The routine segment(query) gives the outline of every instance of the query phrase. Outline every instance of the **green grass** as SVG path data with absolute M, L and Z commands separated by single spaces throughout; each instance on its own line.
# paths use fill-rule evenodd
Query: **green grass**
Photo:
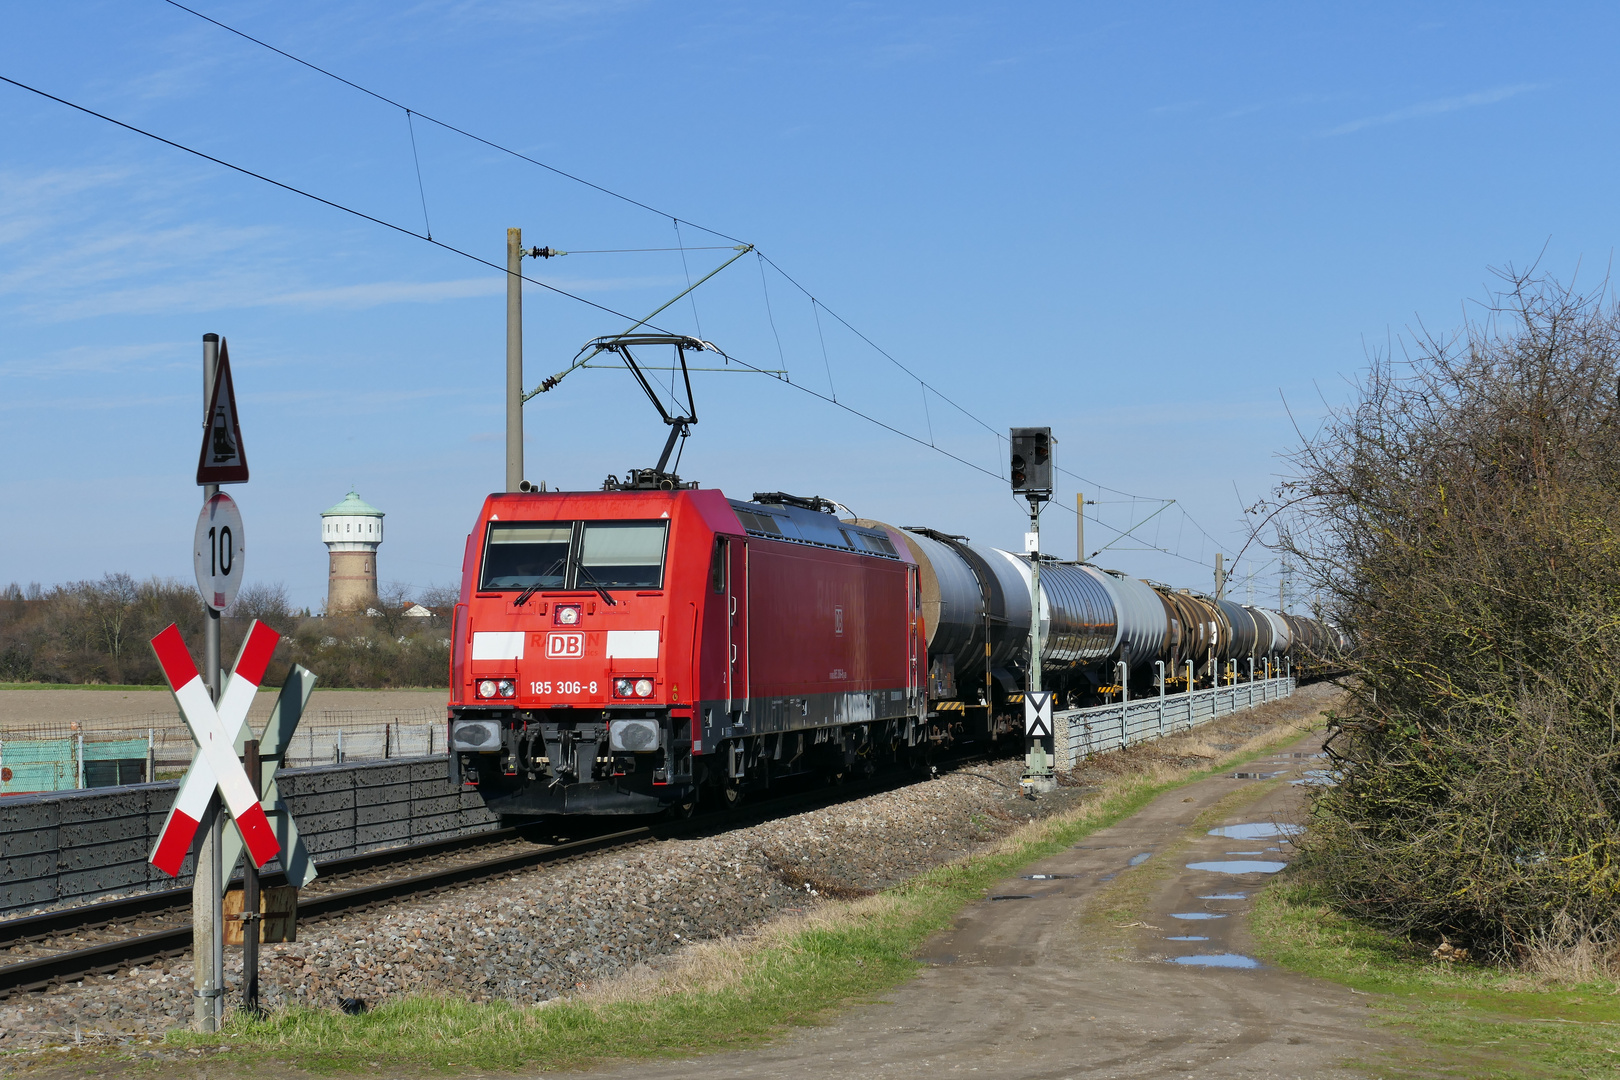
M 1336 912 L 1308 887 L 1285 879 L 1264 890 L 1257 898 L 1250 924 L 1261 958 L 1299 973 L 1336 982 L 1376 997 L 1381 1016 L 1425 1046 L 1428 1052 L 1380 1064 L 1378 1071 L 1387 1076 L 1538 1078 L 1620 1077 L 1620 988 L 1610 980 L 1579 985 L 1555 985 L 1504 969 L 1469 963 L 1447 963 L 1432 958 L 1431 948 L 1418 946 Z
M 238 1068 L 274 1063 L 325 1073 L 384 1069 L 437 1072 L 545 1070 L 576 1067 L 607 1058 L 672 1056 L 756 1045 L 790 1027 L 818 1023 L 835 1007 L 869 999 L 906 981 L 918 971 L 917 950 L 930 935 L 949 926 L 957 912 L 1018 870 L 1134 813 L 1161 794 L 1256 758 L 1300 734 L 1292 729 L 1255 750 L 1231 755 L 1207 768 L 1158 783 L 1140 777 L 1115 780 L 1102 799 L 1079 811 L 1028 825 L 995 850 L 929 871 L 872 899 L 823 909 L 823 917 L 772 947 L 749 950 L 738 962 L 738 971 L 709 989 L 686 989 L 628 1000 L 562 1001 L 539 1009 L 498 1002 L 475 1004 L 446 997 L 415 996 L 394 1000 L 359 1018 L 307 1007 L 292 1007 L 262 1020 L 234 1017 L 219 1036 L 171 1032 L 169 1043 L 186 1047 L 230 1046 Z

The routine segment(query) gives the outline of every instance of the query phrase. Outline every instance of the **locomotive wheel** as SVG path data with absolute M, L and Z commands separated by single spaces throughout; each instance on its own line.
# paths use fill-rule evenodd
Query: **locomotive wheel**
M 692 818 L 696 812 L 698 800 L 698 791 L 694 786 L 679 800 L 668 807 L 666 812 L 670 818 L 677 820 L 684 820 Z
M 746 796 L 739 779 L 728 778 L 725 782 L 722 789 L 723 804 L 726 811 L 733 811 L 739 808 L 746 800 Z

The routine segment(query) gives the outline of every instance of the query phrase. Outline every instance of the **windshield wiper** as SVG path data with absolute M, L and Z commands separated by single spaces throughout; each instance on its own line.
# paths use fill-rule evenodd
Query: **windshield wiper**
M 578 572 L 590 580 L 591 586 L 602 598 L 607 605 L 616 607 L 617 603 L 612 597 L 604 586 L 597 581 L 594 576 L 584 564 L 580 563 L 577 568 Z
M 540 575 L 538 580 L 522 591 L 513 601 L 513 607 L 519 607 L 525 604 L 538 590 L 542 588 L 544 579 L 561 567 L 563 560 L 559 559 Z

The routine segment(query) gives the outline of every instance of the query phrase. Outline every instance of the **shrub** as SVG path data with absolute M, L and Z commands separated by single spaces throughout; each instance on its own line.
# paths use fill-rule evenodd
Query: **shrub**
M 1292 458 L 1297 471 L 1278 493 L 1293 525 L 1280 530 L 1279 543 L 1331 600 L 1337 619 L 1356 644 L 1350 702 L 1329 743 L 1343 779 L 1317 797 L 1304 861 L 1341 907 L 1410 933 L 1466 939 L 1487 952 L 1513 956 L 1550 943 L 1620 946 L 1620 796 L 1615 720 L 1620 691 L 1620 312 L 1600 295 L 1581 295 L 1550 281 L 1509 272 L 1507 290 L 1455 337 L 1419 337 L 1408 356 L 1375 360 L 1350 406 L 1335 413 Z

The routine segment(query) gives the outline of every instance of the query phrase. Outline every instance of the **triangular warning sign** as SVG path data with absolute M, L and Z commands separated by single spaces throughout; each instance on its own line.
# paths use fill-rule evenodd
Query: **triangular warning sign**
M 229 363 L 226 342 L 221 338 L 214 387 L 205 418 L 203 441 L 199 457 L 196 482 L 200 485 L 240 483 L 248 481 L 249 471 L 242 440 Z

